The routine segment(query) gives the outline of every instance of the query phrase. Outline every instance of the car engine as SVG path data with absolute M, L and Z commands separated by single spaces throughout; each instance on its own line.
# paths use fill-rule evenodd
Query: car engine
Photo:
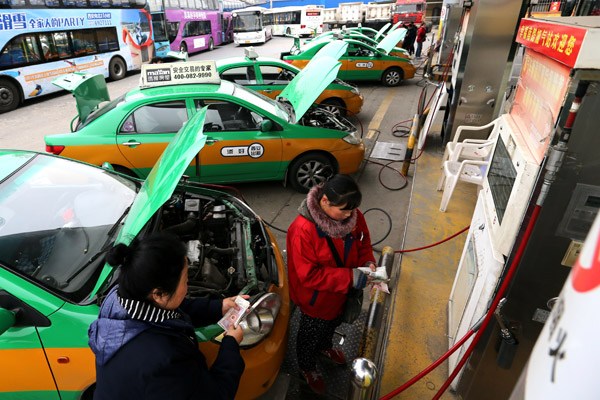
M 331 129 L 351 133 L 356 131 L 356 128 L 350 121 L 343 117 L 337 116 L 329 111 L 318 107 L 313 107 L 307 111 L 300 121 L 299 125 L 307 126 Z
M 241 293 L 254 294 L 266 291 L 271 283 L 278 283 L 279 278 L 272 247 L 263 226 L 254 213 L 242 203 L 231 198 L 212 199 L 187 193 L 176 193 L 160 210 L 160 229 L 175 233 L 188 244 L 189 272 L 189 295 L 194 296 L 229 297 Z

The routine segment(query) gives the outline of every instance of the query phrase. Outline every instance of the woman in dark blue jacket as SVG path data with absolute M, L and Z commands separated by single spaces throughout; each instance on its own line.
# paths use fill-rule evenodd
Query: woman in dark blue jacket
M 96 389 L 94 395 L 95 400 L 144 399 L 234 399 L 245 366 L 238 347 L 244 335 L 240 327 L 231 327 L 225 334 L 216 360 L 209 370 L 197 343 L 193 327 L 216 323 L 235 303 L 233 297 L 222 300 L 186 299 L 188 270 L 186 245 L 176 237 L 160 233 L 134 242 L 129 246 L 120 244 L 112 248 L 107 255 L 107 262 L 111 265 L 121 265 L 119 284 L 109 294 L 102 305 L 98 319 L 89 328 L 89 344 L 96 356 Z

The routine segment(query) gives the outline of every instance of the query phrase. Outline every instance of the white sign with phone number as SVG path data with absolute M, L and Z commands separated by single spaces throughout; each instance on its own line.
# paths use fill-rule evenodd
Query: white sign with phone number
M 221 81 L 216 69 L 216 65 L 215 61 L 193 61 L 189 62 L 164 63 L 154 64 L 143 64 L 140 79 L 140 88 L 144 88 L 169 85 L 200 83 L 205 84 L 220 84 Z

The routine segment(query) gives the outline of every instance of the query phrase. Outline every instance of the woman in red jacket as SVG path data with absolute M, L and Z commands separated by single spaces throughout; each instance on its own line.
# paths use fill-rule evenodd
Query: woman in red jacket
M 357 267 L 369 266 L 374 272 L 376 268 L 368 229 L 363 215 L 357 208 L 360 204 L 362 195 L 355 181 L 348 175 L 336 175 L 325 183 L 312 188 L 299 208 L 299 215 L 289 227 L 287 237 L 287 257 L 290 291 L 293 302 L 299 307 L 301 314 L 297 340 L 297 357 L 301 372 L 311 389 L 320 394 L 325 393 L 325 385 L 322 375 L 316 370 L 316 359 L 319 354 L 328 358 L 336 364 L 345 365 L 346 360 L 342 350 L 332 347 L 332 340 L 335 329 L 340 324 L 347 293 L 351 287 L 363 289 L 367 282 L 367 277 Z M 328 240 L 332 243 L 343 266 L 339 267 Z

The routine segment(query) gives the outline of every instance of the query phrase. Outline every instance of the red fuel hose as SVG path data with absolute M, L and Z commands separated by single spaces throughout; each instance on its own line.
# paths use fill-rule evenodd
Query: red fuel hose
M 448 378 L 440 388 L 432 400 L 438 400 L 444 393 L 463 367 L 489 324 L 499 303 L 512 281 L 512 278 L 515 273 L 523 255 L 542 207 L 537 204 L 534 208 L 523 237 L 519 244 L 518 248 L 499 289 L 495 296 L 482 324 L 476 335 L 463 356 Z
M 471 328 L 466 334 L 447 351 L 439 358 L 418 374 L 402 385 L 386 395 L 380 398 L 380 400 L 388 400 L 407 389 L 437 367 L 464 344 L 476 331 Z

